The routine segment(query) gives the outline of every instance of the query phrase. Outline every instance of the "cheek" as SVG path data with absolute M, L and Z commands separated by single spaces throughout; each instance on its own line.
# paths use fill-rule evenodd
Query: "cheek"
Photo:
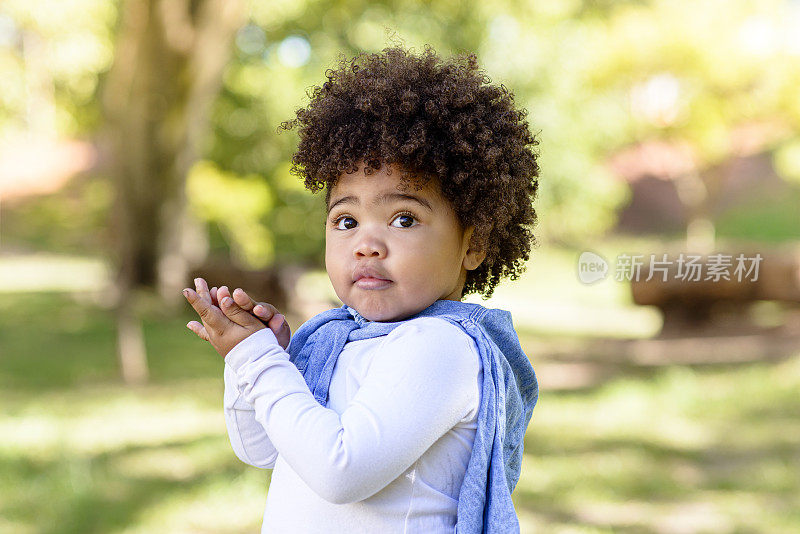
M 325 267 L 331 280 L 340 283 L 344 283 L 350 281 L 351 271 L 352 266 L 348 260 L 348 249 L 344 243 L 337 243 L 335 239 L 326 238 Z
M 457 259 L 459 251 L 457 245 L 452 240 L 449 235 L 438 232 L 433 232 L 418 237 L 403 244 L 405 250 L 404 263 L 415 271 L 420 272 L 429 277 L 432 269 L 436 272 L 448 270 Z
M 335 274 L 337 265 L 341 263 L 341 252 L 337 253 L 336 247 L 331 238 L 330 235 L 326 234 L 325 257 L 325 265 L 329 273 Z

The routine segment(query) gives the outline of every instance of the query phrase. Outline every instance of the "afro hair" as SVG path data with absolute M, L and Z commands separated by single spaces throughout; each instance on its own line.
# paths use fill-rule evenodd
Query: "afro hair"
M 341 175 L 355 172 L 363 162 L 367 176 L 385 165 L 395 165 L 402 170 L 402 182 L 423 181 L 436 177 L 443 196 L 449 200 L 463 228 L 474 226 L 472 245 L 487 253 L 479 268 L 468 271 L 462 294 L 478 293 L 489 299 L 501 278 L 518 279 L 536 241 L 532 231 L 537 219 L 532 203 L 538 190 L 537 140 L 529 130 L 525 109 L 516 109 L 513 94 L 504 85 L 496 86 L 479 67 L 476 56 L 470 53 L 443 61 L 428 44 L 419 56 L 395 46 L 373 54 L 361 53 L 349 60 L 340 57 L 337 68 L 325 70 L 327 82 L 309 90 L 310 103 L 297 111 L 294 119 L 282 123 L 279 129 L 289 130 L 297 126 L 299 138 L 298 148 L 292 158 L 292 173 L 304 179 L 305 187 L 315 193 L 326 187 L 326 206 L 332 190 Z

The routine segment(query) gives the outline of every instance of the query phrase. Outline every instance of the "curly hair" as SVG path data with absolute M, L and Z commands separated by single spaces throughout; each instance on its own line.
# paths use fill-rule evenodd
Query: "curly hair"
M 531 246 L 537 244 L 532 229 L 538 220 L 532 204 L 537 194 L 539 169 L 534 148 L 539 142 L 529 130 L 525 110 L 516 108 L 513 94 L 503 85 L 495 86 L 478 65 L 476 56 L 471 53 L 444 60 L 427 44 L 424 52 L 417 56 L 397 46 L 372 54 L 361 53 L 349 60 L 341 56 L 337 68 L 325 70 L 327 82 L 309 90 L 310 104 L 296 111 L 295 119 L 282 122 L 278 130 L 298 126 L 299 145 L 292 159 L 292 174 L 303 178 L 305 187 L 314 194 L 327 186 L 326 203 L 341 174 L 355 172 L 363 161 L 367 176 L 385 165 L 395 165 L 402 170 L 401 182 L 422 182 L 437 176 L 442 194 L 451 204 L 463 228 L 475 226 L 471 244 L 487 253 L 479 268 L 469 271 L 461 294 L 480 293 L 485 299 L 490 297 L 501 278 L 517 280 L 530 256 Z

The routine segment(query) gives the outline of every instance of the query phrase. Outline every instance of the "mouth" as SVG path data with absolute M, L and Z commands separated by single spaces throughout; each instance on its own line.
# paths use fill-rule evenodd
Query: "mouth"
M 368 276 L 357 279 L 353 284 L 361 289 L 370 290 L 377 290 L 386 289 L 394 283 L 390 280 L 389 280 Z

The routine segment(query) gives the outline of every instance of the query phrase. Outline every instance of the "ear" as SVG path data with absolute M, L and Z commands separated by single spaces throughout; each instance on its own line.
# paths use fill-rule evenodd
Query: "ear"
M 472 237 L 475 227 L 471 226 L 464 232 L 464 244 L 467 248 L 463 262 L 463 265 L 466 270 L 472 270 L 477 269 L 486 257 L 486 251 L 481 247 L 479 247 L 473 242 Z

